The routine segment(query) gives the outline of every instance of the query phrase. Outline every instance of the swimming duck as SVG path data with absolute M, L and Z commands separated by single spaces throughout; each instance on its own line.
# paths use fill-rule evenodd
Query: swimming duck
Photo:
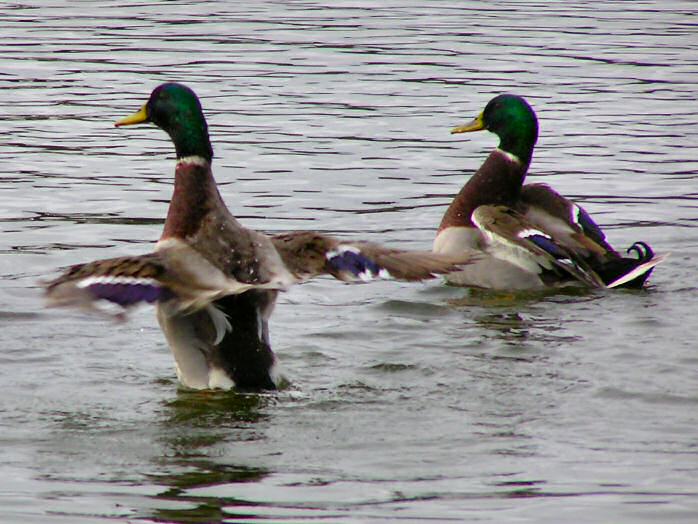
M 524 184 L 538 134 L 538 122 L 533 109 L 522 97 L 504 93 L 492 99 L 478 116 L 468 124 L 454 128 L 452 134 L 488 130 L 499 136 L 500 142 L 477 171 L 467 182 L 450 205 L 442 219 L 433 246 L 433 252 L 455 256 L 466 253 L 479 253 L 481 257 L 461 270 L 446 276 L 449 282 L 458 285 L 505 290 L 525 290 L 576 284 L 597 288 L 627 287 L 641 289 L 653 269 L 666 256 L 656 256 L 645 242 L 636 242 L 627 251 L 637 256 L 622 256 L 609 245 L 602 230 L 584 209 L 543 183 Z
M 167 132 L 175 146 L 176 160 L 174 190 L 161 237 L 152 253 L 100 260 L 74 266 L 46 285 L 48 305 L 78 307 L 106 312 L 107 304 L 117 318 L 123 318 L 128 309 L 137 304 L 150 303 L 156 306 L 158 321 L 175 358 L 177 374 L 182 384 L 193 389 L 234 388 L 242 390 L 275 389 L 279 382 L 274 370 L 275 356 L 270 346 L 268 323 L 279 291 L 318 275 L 328 274 L 344 281 L 367 281 L 377 278 L 391 278 L 408 281 L 428 279 L 460 267 L 453 257 L 426 252 L 413 252 L 386 248 L 369 242 L 351 242 L 314 232 L 292 232 L 270 237 L 242 226 L 230 212 L 222 200 L 211 170 L 213 154 L 205 118 L 198 98 L 192 90 L 178 83 L 167 83 L 156 87 L 145 105 L 133 115 L 117 122 L 118 127 L 150 122 Z

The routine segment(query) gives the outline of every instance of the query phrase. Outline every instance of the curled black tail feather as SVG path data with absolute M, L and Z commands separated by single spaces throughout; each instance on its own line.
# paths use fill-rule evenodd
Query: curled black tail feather
M 651 260 L 655 255 L 649 244 L 639 241 L 632 244 L 626 251 L 627 254 L 635 253 L 638 257 L 617 257 L 592 267 L 607 285 L 615 281 L 631 271 L 638 266 Z M 653 268 L 650 269 L 631 280 L 616 287 L 630 289 L 641 289 L 651 274 Z
M 637 258 L 640 263 L 646 262 L 650 260 L 654 257 L 654 253 L 650 246 L 646 242 L 639 241 L 632 244 L 626 251 L 627 254 L 631 254 L 633 252 L 637 253 Z

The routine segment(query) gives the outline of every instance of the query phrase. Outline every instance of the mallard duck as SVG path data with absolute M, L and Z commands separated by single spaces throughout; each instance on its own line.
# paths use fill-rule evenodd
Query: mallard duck
M 433 246 L 433 252 L 455 256 L 476 252 L 482 257 L 466 267 L 446 277 L 449 282 L 458 285 L 505 290 L 524 290 L 576 284 L 597 288 L 642 288 L 653 268 L 666 257 L 656 256 L 645 242 L 636 242 L 627 251 L 637 256 L 622 256 L 609 245 L 602 230 L 584 209 L 542 183 L 524 184 L 538 134 L 538 122 L 533 109 L 522 97 L 504 93 L 492 99 L 481 114 L 468 124 L 454 128 L 452 134 L 488 130 L 499 136 L 500 142 L 477 171 L 467 182 L 449 206 L 441 222 Z
M 108 304 L 117 318 L 123 318 L 126 311 L 137 304 L 149 303 L 156 305 L 158 321 L 175 358 L 177 375 L 183 385 L 196 389 L 216 388 L 250 390 L 275 389 L 278 378 L 273 371 L 275 358 L 270 346 L 268 324 L 279 291 L 318 275 L 328 274 L 344 281 L 367 281 L 377 278 L 391 278 L 408 281 L 428 279 L 454 270 L 465 261 L 446 255 L 390 249 L 367 242 L 349 242 L 315 232 L 292 232 L 270 237 L 242 226 L 229 211 L 219 193 L 211 168 L 213 154 L 205 118 L 198 98 L 192 90 L 178 83 L 166 83 L 156 88 L 145 105 L 133 115 L 117 122 L 118 127 L 150 122 L 167 132 L 175 146 L 176 160 L 174 189 L 162 235 L 153 253 L 100 260 L 74 266 L 46 285 L 48 304 L 52 306 L 69 306 L 104 311 Z

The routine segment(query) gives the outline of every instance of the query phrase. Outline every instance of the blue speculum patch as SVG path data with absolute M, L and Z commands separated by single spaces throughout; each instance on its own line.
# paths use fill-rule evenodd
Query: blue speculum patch
M 349 272 L 359 278 L 362 274 L 367 275 L 376 276 L 380 273 L 381 267 L 374 261 L 357 251 L 346 250 L 331 257 L 327 262 L 337 271 L 344 271 Z
M 525 238 L 532 242 L 545 251 L 556 258 L 559 259 L 569 258 L 569 256 L 556 244 L 548 237 L 538 234 L 534 234 Z
M 96 283 L 87 287 L 96 299 L 103 299 L 118 304 L 123 307 L 131 306 L 141 302 L 152 303 L 158 301 L 166 300 L 172 296 L 170 290 L 164 287 L 143 283 Z

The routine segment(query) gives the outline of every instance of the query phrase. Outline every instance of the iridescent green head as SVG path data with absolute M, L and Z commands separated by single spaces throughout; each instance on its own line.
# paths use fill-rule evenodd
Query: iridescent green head
M 521 97 L 509 94 L 503 94 L 494 98 L 488 103 L 483 112 L 471 122 L 465 125 L 454 128 L 451 133 L 460 133 L 476 131 L 486 129 L 498 135 L 500 139 L 499 148 L 518 157 L 522 162 L 529 163 L 532 157 L 533 149 L 538 137 L 538 125 L 535 113 L 529 104 Z
M 147 103 L 136 113 L 117 122 L 116 127 L 151 122 L 168 133 L 175 146 L 178 158 L 193 156 L 198 156 L 210 161 L 213 155 L 208 134 L 207 125 L 198 97 L 190 88 L 178 83 L 164 83 L 153 90 Z

